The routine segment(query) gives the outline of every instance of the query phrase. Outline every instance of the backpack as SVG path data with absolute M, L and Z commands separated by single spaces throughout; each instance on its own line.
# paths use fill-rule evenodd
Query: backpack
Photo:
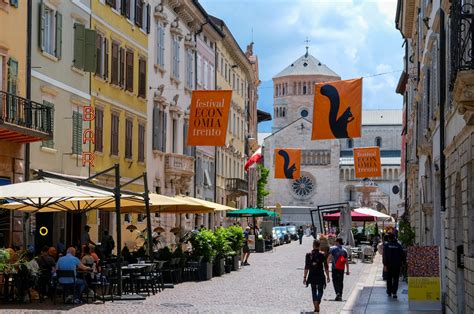
M 341 253 L 338 257 L 335 263 L 335 269 L 340 270 L 344 270 L 344 267 L 347 261 L 346 257 Z

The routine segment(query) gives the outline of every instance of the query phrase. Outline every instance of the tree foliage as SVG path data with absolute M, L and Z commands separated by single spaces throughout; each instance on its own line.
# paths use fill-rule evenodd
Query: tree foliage
M 269 191 L 265 189 L 266 186 L 268 182 L 269 169 L 264 167 L 262 164 L 259 164 L 257 168 L 260 174 L 260 178 L 257 183 L 257 207 L 262 208 L 264 207 L 264 200 L 265 196 L 269 195 Z

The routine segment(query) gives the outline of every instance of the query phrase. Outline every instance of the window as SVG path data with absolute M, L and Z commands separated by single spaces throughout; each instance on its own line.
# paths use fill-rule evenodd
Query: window
M 304 118 L 308 116 L 309 112 L 308 114 L 308 110 L 304 109 L 303 109 L 300 114 L 302 118 L 303 116 Z
M 139 127 L 138 132 L 139 130 L 138 137 L 138 161 L 140 162 L 144 162 L 145 158 L 145 125 L 141 124 L 139 124 Z
M 172 75 L 175 79 L 179 79 L 179 61 L 180 63 L 179 52 L 180 47 L 179 43 L 179 39 L 175 34 L 172 38 Z
M 197 83 L 199 86 L 199 88 L 202 88 L 203 76 L 202 63 L 202 59 L 201 55 L 198 54 L 197 57 Z
M 118 156 L 119 150 L 119 144 L 118 146 L 119 140 L 119 115 L 115 113 L 112 113 L 111 118 L 111 155 Z
M 128 91 L 133 92 L 133 76 L 134 76 L 133 72 L 134 68 L 133 63 L 134 55 L 133 51 L 127 50 L 126 53 L 126 80 L 125 84 L 127 92 Z
M 306 84 L 304 84 L 303 87 L 303 94 L 306 94 Z
M 121 14 L 131 20 L 131 16 L 133 4 L 132 6 L 131 2 L 133 1 L 129 0 L 119 0 L 123 2 L 123 4 L 121 7 Z
M 135 24 L 141 28 L 143 27 L 143 9 L 144 5 L 143 0 L 136 0 L 135 3 Z
M 209 85 L 208 68 L 208 62 L 206 59 L 204 62 L 203 81 L 204 79 L 203 85 L 204 83 L 204 89 L 209 89 Z
M 167 117 L 167 113 L 163 110 L 157 107 L 154 107 L 153 112 L 153 136 L 152 149 L 161 151 L 166 153 L 166 143 Z
M 193 68 L 194 64 L 193 57 L 193 52 L 191 49 L 187 49 L 186 54 L 186 87 L 190 89 L 193 89 Z
M 160 21 L 158 24 L 157 22 L 157 29 L 156 33 L 157 39 L 156 37 L 157 44 L 157 48 L 156 55 L 157 53 L 156 62 L 160 67 L 164 68 L 164 57 L 165 43 L 164 38 L 165 34 L 163 25 Z
M 349 148 L 353 148 L 353 139 L 348 139 L 347 142 L 347 147 Z
M 47 107 L 51 108 L 51 121 L 50 119 L 51 123 L 48 127 L 47 125 L 48 119 L 49 117 L 46 115 L 42 115 L 42 123 L 43 129 L 46 129 L 53 130 L 54 124 L 54 104 L 50 102 L 43 100 L 43 105 L 47 106 Z M 54 148 L 54 139 L 50 139 L 52 140 L 44 141 L 42 143 L 42 147 L 50 148 Z M 53 135 L 54 137 L 54 133 L 53 131 Z
M 116 42 L 112 42 L 112 51 L 111 72 L 111 83 L 117 85 L 119 85 L 119 74 L 120 70 L 119 57 L 119 44 Z
M 133 145 L 132 147 L 133 141 L 133 121 L 130 119 L 126 119 L 125 138 L 125 158 L 128 159 L 132 159 L 132 155 Z
M 96 37 L 97 35 L 95 31 L 90 29 L 86 29 L 83 24 L 75 23 L 74 26 L 74 48 L 73 55 L 74 53 L 73 66 L 76 68 L 83 70 L 87 72 L 95 72 L 96 68 L 97 59 L 96 52 Z
M 96 75 L 104 79 L 105 81 L 108 77 L 109 53 L 108 43 L 108 39 L 99 34 L 97 34 L 96 39 L 96 53 L 97 57 L 96 62 Z
M 172 119 L 172 152 L 174 153 L 178 153 L 178 120 L 176 119 Z
M 103 110 L 99 108 L 95 107 L 95 133 L 94 131 L 95 138 L 95 151 L 99 152 L 103 152 Z
M 379 147 L 382 147 L 382 138 L 380 137 L 376 137 L 375 141 L 375 145 Z
M 45 52 L 58 58 L 59 60 L 61 57 L 62 31 L 62 15 L 58 12 L 47 6 L 43 3 L 41 3 L 40 10 L 40 20 L 39 43 L 41 51 Z
M 146 98 L 146 59 L 142 58 L 140 58 L 139 61 L 139 78 L 138 95 L 139 97 Z
M 183 125 L 183 154 L 185 155 L 192 156 L 192 147 L 187 145 L 188 137 L 189 124 L 189 120 L 185 119 Z
M 124 48 L 120 48 L 119 51 L 119 86 L 123 88 L 125 87 L 125 50 Z
M 240 79 L 241 78 L 237 77 L 237 86 L 236 84 L 237 93 L 239 94 L 242 92 L 239 90 L 240 84 Z
M 73 114 L 73 130 L 72 149 L 72 153 L 75 155 L 81 155 L 82 153 L 82 132 L 83 122 L 82 113 L 78 112 L 79 111 L 74 111 Z

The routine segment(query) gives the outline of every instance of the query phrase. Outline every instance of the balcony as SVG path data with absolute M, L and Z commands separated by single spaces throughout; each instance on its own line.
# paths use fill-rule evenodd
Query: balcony
M 450 86 L 453 91 L 454 100 L 459 104 L 459 112 L 464 115 L 465 120 L 470 124 L 474 124 L 474 32 L 474 4 L 466 3 L 462 4 L 462 0 L 453 0 L 451 6 L 451 63 L 451 84 Z
M 0 140 L 3 140 L 18 143 L 29 143 L 39 141 L 52 139 L 53 135 L 53 119 L 54 109 L 44 105 L 15 95 L 0 91 Z
M 194 158 L 190 156 L 180 154 L 172 153 L 167 153 L 165 157 L 165 175 L 168 177 L 174 177 L 189 178 L 194 175 Z
M 248 194 L 248 190 L 249 190 L 247 181 L 239 178 L 230 178 L 226 179 L 226 191 L 228 192 L 229 196 L 235 196 L 235 197 L 239 196 L 243 196 Z

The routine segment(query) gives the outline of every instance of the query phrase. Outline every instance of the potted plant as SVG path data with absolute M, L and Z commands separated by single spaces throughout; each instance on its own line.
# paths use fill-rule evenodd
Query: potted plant
M 215 245 L 216 257 L 214 265 L 214 272 L 216 276 L 220 276 L 224 273 L 225 269 L 225 259 L 228 254 L 231 250 L 229 238 L 229 233 L 227 229 L 220 227 L 214 232 L 215 238 Z
M 228 238 L 230 242 L 231 253 L 230 251 L 228 255 L 231 255 L 233 260 L 233 265 L 232 270 L 236 271 L 239 269 L 240 261 L 240 253 L 243 246 L 244 240 L 243 229 L 239 226 L 230 226 L 227 228 L 228 232 Z
M 213 232 L 209 230 L 204 229 L 200 231 L 193 233 L 190 239 L 193 251 L 193 256 L 197 257 L 202 256 L 202 260 L 200 272 L 199 272 L 201 280 L 210 280 L 212 277 L 212 264 L 215 258 L 216 253 L 214 249 L 216 240 L 215 236 Z

